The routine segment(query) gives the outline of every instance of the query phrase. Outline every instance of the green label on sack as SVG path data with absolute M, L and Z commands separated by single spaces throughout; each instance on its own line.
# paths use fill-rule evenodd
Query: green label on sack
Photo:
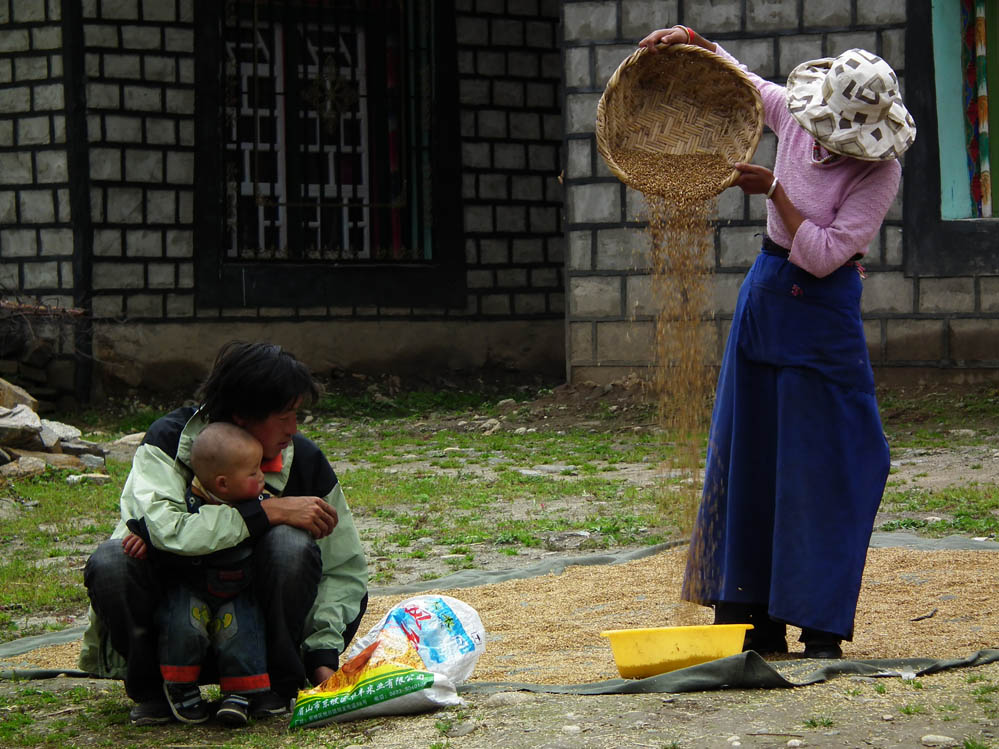
M 422 690 L 433 686 L 435 677 L 432 673 L 408 668 L 386 670 L 374 669 L 370 676 L 346 689 L 335 692 L 322 692 L 299 698 L 296 702 L 290 724 L 291 727 L 304 726 L 320 721 L 325 721 L 335 716 L 369 707 L 391 699 Z

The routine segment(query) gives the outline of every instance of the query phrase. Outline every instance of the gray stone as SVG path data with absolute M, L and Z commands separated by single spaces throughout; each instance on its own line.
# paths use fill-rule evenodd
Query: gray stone
M 804 0 L 803 9 L 803 20 L 806 27 L 814 26 L 829 27 L 840 27 L 849 25 L 851 21 L 851 0 Z
M 91 151 L 90 165 L 92 178 L 98 180 L 121 181 L 121 153 L 119 149 L 111 148 L 96 148 Z
M 99 469 L 105 467 L 105 460 L 103 457 L 87 453 L 84 453 L 78 456 L 80 460 L 86 468 L 95 469 Z
M 27 51 L 30 46 L 30 39 L 28 31 L 24 29 L 0 29 L 0 53 L 17 52 Z
M 85 483 L 98 484 L 106 484 L 111 481 L 111 477 L 105 474 L 91 473 L 85 474 L 76 474 L 66 477 L 67 484 L 72 485 L 76 485 Z
M 21 478 L 44 473 L 47 467 L 45 461 L 34 457 L 28 457 L 16 460 L 0 467 L 0 474 L 6 478 Z
M 142 70 L 140 64 L 140 56 L 136 54 L 107 53 L 103 55 L 103 66 L 105 77 L 110 78 L 139 79 L 142 77 Z
M 20 211 L 22 223 L 52 223 L 55 218 L 55 209 L 52 192 L 48 190 L 25 190 L 20 193 Z
M 781 65 L 780 76 L 784 78 L 799 64 L 804 61 L 823 57 L 822 50 L 822 35 L 797 35 L 789 37 L 780 37 L 780 55 Z
M 649 264 L 650 240 L 646 230 L 635 228 L 611 228 L 597 231 L 597 249 L 596 268 L 602 270 L 632 270 L 647 269 Z
M 621 3 L 622 27 L 622 37 L 638 41 L 654 29 L 664 28 L 674 25 L 678 19 L 678 5 L 677 0 L 629 0 Z
M 858 2 L 857 7 L 857 23 L 864 25 L 885 25 L 897 23 L 904 23 L 906 19 L 906 0 L 879 0 L 879 2 Z
M 25 406 L 29 411 L 34 412 L 37 410 L 37 400 L 27 391 L 19 386 L 4 379 L 0 378 L 0 410 L 8 410 L 20 405 Z
M 41 80 L 49 77 L 48 60 L 46 57 L 28 57 L 24 58 L 16 58 L 14 66 L 14 79 L 18 81 L 31 80 Z
M 17 121 L 17 141 L 19 145 L 26 146 L 36 145 L 44 143 L 49 143 L 52 139 L 49 129 L 49 117 L 26 117 Z
M 194 93 L 193 89 L 182 89 L 168 88 L 166 92 L 166 111 L 175 114 L 194 114 Z
M 56 435 L 59 440 L 67 441 L 76 440 L 83 436 L 81 430 L 73 426 L 56 421 L 45 419 L 41 419 L 41 423 L 43 427 L 49 430 Z
M 125 179 L 130 182 L 153 182 L 158 183 L 163 181 L 163 154 L 159 151 L 140 149 L 125 149 Z
M 827 52 L 828 56 L 834 57 L 851 48 L 859 48 L 874 51 L 877 45 L 877 31 L 861 32 L 856 32 L 829 34 L 827 37 Z
M 84 24 L 84 39 L 87 48 L 104 47 L 118 47 L 118 39 L 116 26 L 104 24 Z M 150 29 L 156 31 L 158 36 L 158 30 Z
M 41 420 L 36 413 L 23 403 L 19 403 L 10 408 L 0 408 L 0 445 L 11 447 L 27 443 L 33 441 L 42 430 Z
M 692 27 L 709 37 L 713 33 L 724 31 L 740 31 L 742 4 L 741 0 L 700 0 L 693 3 L 685 3 L 684 14 L 681 22 L 688 26 Z
M 172 22 L 176 21 L 175 8 L 174 2 L 165 2 L 162 0 L 142 0 L 142 19 L 145 21 L 151 21 Z
M 64 90 L 62 84 L 47 84 L 45 85 L 38 85 L 33 88 L 33 105 L 35 110 L 55 110 L 64 108 Z
M 167 51 L 176 52 L 192 52 L 194 48 L 194 38 L 193 31 L 187 29 L 169 28 L 165 28 L 165 46 Z
M 589 223 L 593 222 L 614 223 L 620 222 L 621 216 L 620 190 L 618 184 L 614 183 L 571 185 L 566 189 L 569 219 L 569 223 Z
M 123 105 L 126 110 L 135 111 L 163 111 L 162 91 L 158 88 L 131 85 L 127 85 L 123 87 Z
M 136 50 L 157 49 L 161 47 L 161 28 L 129 25 L 122 25 L 120 28 L 123 48 Z M 110 26 L 96 28 L 106 29 L 112 32 L 109 36 L 113 36 L 114 27 Z M 118 46 L 116 37 L 113 44 L 100 46 Z M 91 44 L 88 37 L 88 46 L 96 46 Z
M 142 118 L 133 116 L 107 115 L 105 119 L 105 129 L 108 141 L 126 143 L 142 141 Z
M 31 164 L 31 154 L 26 152 L 0 153 L 0 183 L 19 184 L 32 182 L 33 172 Z
M 68 158 L 65 151 L 57 150 L 44 150 L 36 153 L 36 173 L 39 183 L 66 182 L 68 179 Z
M 747 0 L 747 30 L 763 30 L 770 31 L 775 30 L 796 29 L 798 25 L 797 4 L 787 2 L 783 0 Z
M 169 153 L 167 156 L 167 182 L 174 184 L 193 184 L 194 180 L 194 153 Z
M 901 272 L 870 272 L 864 283 L 864 291 L 862 299 L 862 310 L 864 314 L 883 312 L 898 313 L 914 313 L 914 281 L 906 276 Z
M 108 188 L 108 203 L 107 207 L 108 223 L 141 223 L 143 219 L 143 197 L 142 190 L 137 188 Z
M 93 266 L 94 289 L 139 289 L 144 287 L 144 275 L 142 266 L 134 263 L 119 263 L 97 262 Z
M 86 87 L 87 97 L 87 102 L 90 107 L 101 109 L 115 109 L 119 107 L 120 99 L 119 87 L 117 85 L 93 82 L 88 82 Z
M 23 229 L 15 229 L 11 230 L 0 230 L 0 250 L 4 258 L 21 257 L 32 257 L 37 255 L 37 235 L 35 230 Z
M 926 313 L 938 313 L 973 312 L 975 307 L 975 277 L 967 277 L 935 278 L 925 278 L 919 279 L 919 312 Z
M 23 264 L 24 290 L 43 291 L 53 290 L 59 288 L 59 272 L 58 263 L 52 262 L 35 262 Z
M 131 229 L 125 232 L 125 257 L 163 257 L 163 232 L 152 229 Z
M 942 735 L 927 734 L 921 737 L 921 745 L 928 747 L 954 747 L 958 746 L 962 743 L 954 738 Z
M 620 316 L 623 312 L 622 307 L 622 278 L 617 276 L 585 276 L 569 278 L 570 311 L 573 318 L 585 317 L 592 318 Z
M 613 39 L 618 37 L 616 3 L 595 2 L 564 3 L 563 37 L 566 41 L 579 40 L 591 41 Z

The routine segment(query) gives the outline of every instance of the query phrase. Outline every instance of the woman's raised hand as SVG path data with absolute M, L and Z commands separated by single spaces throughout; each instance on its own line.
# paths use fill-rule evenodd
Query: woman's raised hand
M 668 46 L 672 44 L 683 43 L 690 43 L 692 37 L 688 29 L 683 26 L 676 26 L 669 28 L 655 30 L 640 41 L 637 46 L 646 48 L 653 52 L 655 52 L 659 46 Z

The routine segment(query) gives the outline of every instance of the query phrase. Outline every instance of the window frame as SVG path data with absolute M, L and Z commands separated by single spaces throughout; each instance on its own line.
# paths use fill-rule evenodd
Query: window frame
M 224 308 L 325 306 L 330 307 L 368 306 L 389 307 L 423 306 L 464 308 L 467 302 L 463 244 L 460 149 L 454 147 L 460 136 L 454 0 L 434 0 L 434 54 L 432 160 L 434 166 L 431 181 L 433 260 L 417 262 L 260 261 L 227 259 L 224 237 L 224 216 L 218 184 L 223 168 L 223 129 L 220 114 L 222 41 L 221 32 L 223 3 L 201 2 L 195 4 L 196 93 L 195 114 L 196 159 L 195 180 L 195 294 L 198 304 Z
M 911 276 L 952 276 L 999 273 L 999 218 L 977 218 L 946 220 L 941 219 L 941 187 L 933 51 L 931 3 L 921 0 L 907 0 L 905 89 L 906 104 L 916 123 L 917 137 L 904 158 L 905 174 L 903 189 L 903 219 L 905 250 L 904 272 Z

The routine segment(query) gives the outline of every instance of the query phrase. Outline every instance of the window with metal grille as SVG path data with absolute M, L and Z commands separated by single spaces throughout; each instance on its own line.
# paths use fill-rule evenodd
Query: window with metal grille
M 419 12 L 419 3 L 321 1 L 299 4 L 256 1 L 230 5 L 225 18 L 224 120 L 226 135 L 225 184 L 227 252 L 230 257 L 336 259 L 411 259 L 431 256 L 421 181 L 429 174 L 428 141 L 420 131 L 429 101 L 429 15 Z
M 350 278 L 347 268 L 451 267 L 456 253 L 447 248 L 460 226 L 457 155 L 443 144 L 454 141 L 458 116 L 454 65 L 445 64 L 453 51 L 453 3 L 449 0 L 228 0 L 197 5 L 213 31 L 199 30 L 200 39 L 212 32 L 215 43 L 199 62 L 198 87 L 203 106 L 199 113 L 199 187 L 208 203 L 200 201 L 199 242 L 210 240 L 211 269 L 202 269 L 198 277 L 213 288 L 239 267 L 241 288 L 256 272 L 257 284 L 281 281 L 280 268 L 312 265 L 311 283 L 324 276 L 321 269 L 340 268 L 339 279 Z M 237 303 L 253 304 L 244 292 Z

